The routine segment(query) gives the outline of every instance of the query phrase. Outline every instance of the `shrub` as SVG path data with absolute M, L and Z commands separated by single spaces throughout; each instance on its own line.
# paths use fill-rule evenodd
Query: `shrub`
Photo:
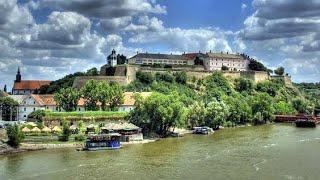
M 28 118 L 35 119 L 41 121 L 42 119 L 45 115 L 45 111 L 43 110 L 38 110 L 34 111 L 28 115 Z
M 8 138 L 8 142 L 7 143 L 11 146 L 15 147 L 19 147 L 20 143 L 24 140 L 25 137 L 23 132 L 22 132 L 17 124 L 13 124 L 15 125 L 8 125 L 6 129 Z
M 230 69 L 226 66 L 222 66 L 221 70 L 226 71 L 228 71 Z
M 69 127 L 69 123 L 68 123 L 64 121 L 63 124 L 62 134 L 59 136 L 59 141 L 68 141 L 71 134 L 71 131 Z
M 85 135 L 81 134 L 79 134 L 74 137 L 75 141 L 84 141 L 86 139 Z

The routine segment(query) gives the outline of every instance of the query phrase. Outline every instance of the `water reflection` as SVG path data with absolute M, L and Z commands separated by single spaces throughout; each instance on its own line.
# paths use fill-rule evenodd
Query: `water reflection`
M 64 149 L 24 153 L 0 158 L 0 179 L 61 179 L 140 179 L 261 179 L 285 179 L 289 177 L 305 179 L 317 179 L 318 175 L 318 163 L 320 159 L 317 152 L 320 148 L 320 129 L 297 129 L 293 126 L 287 125 L 267 125 L 267 126 L 239 128 L 219 131 L 209 136 L 203 136 L 189 135 L 182 138 L 170 138 L 147 144 L 131 145 L 125 146 L 121 149 L 116 151 L 78 152 L 73 149 Z

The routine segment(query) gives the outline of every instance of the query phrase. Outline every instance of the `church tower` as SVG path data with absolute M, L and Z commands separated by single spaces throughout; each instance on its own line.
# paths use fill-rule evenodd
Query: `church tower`
M 17 70 L 16 78 L 15 82 L 21 82 L 21 76 L 20 71 L 20 67 L 18 67 L 18 72 Z
M 108 57 L 108 63 L 111 67 L 115 67 L 117 64 L 117 57 L 116 52 L 113 48 L 112 52 Z

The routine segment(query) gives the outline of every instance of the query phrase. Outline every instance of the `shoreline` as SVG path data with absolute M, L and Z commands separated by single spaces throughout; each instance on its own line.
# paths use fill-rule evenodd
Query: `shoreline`
M 49 143 L 21 143 L 20 147 L 17 148 L 11 147 L 8 145 L 4 144 L 3 146 L 7 146 L 2 149 L 0 149 L 0 156 L 5 155 L 14 154 L 23 152 L 27 152 L 45 150 L 56 149 L 71 148 L 80 149 L 78 148 L 83 148 L 84 144 L 83 142 L 73 142 L 71 143 L 55 143 L 57 144 Z M 159 140 L 160 139 L 145 139 L 141 141 L 121 142 L 121 144 L 125 146 L 129 145 L 140 144 L 145 144 L 155 142 Z

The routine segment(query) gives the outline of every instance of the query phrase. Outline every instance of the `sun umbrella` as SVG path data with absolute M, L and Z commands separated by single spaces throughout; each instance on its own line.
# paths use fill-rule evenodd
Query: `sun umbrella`
M 37 125 L 36 123 L 32 122 L 28 122 L 27 125 L 34 127 L 38 126 Z
M 30 129 L 26 127 L 25 126 L 22 130 L 22 132 L 26 132 L 24 133 L 29 132 L 30 132 Z
M 45 126 L 41 131 L 44 132 L 51 132 L 51 129 Z
M 61 132 L 62 130 L 57 126 L 56 126 L 51 130 L 54 132 Z
M 35 128 L 31 129 L 31 132 L 41 132 L 41 130 L 37 127 L 33 127 Z

